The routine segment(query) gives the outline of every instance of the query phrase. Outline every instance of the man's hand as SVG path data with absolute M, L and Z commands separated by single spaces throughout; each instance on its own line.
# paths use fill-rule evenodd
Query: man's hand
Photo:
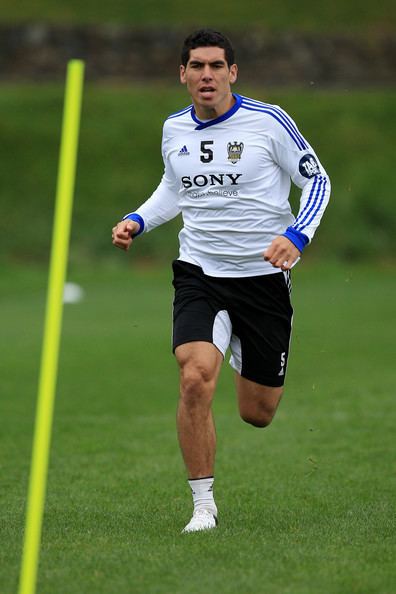
M 113 227 L 112 232 L 112 243 L 117 247 L 126 251 L 128 251 L 133 241 L 132 236 L 140 231 L 140 226 L 138 222 L 127 219 L 118 223 Z
M 300 251 L 297 248 L 289 239 L 284 236 L 277 236 L 272 242 L 270 246 L 266 249 L 263 255 L 265 261 L 269 261 L 274 267 L 279 268 L 285 271 L 291 269 L 301 255 Z

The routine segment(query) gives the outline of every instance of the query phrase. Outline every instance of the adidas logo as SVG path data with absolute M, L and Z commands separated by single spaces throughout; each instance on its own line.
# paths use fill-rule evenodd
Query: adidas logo
M 178 154 L 178 156 L 186 156 L 190 154 L 185 144 L 180 150 Z

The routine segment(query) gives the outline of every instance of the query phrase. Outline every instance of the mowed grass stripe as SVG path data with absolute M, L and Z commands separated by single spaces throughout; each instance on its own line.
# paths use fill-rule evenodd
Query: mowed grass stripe
M 286 394 L 273 425 L 262 432 L 246 425 L 238 418 L 231 371 L 225 364 L 214 404 L 218 433 L 216 492 L 221 522 L 216 533 L 181 536 L 179 532 L 190 513 L 191 503 L 176 439 L 177 368 L 170 352 L 170 317 L 172 296 L 169 267 L 140 269 L 131 254 L 123 266 L 72 270 L 72 280 L 81 284 L 87 293 L 83 303 L 66 306 L 38 590 L 43 593 L 199 593 L 203 592 L 293 594 L 391 593 L 395 579 L 395 479 L 392 473 L 394 420 L 392 352 L 395 278 L 390 270 L 329 264 L 315 267 L 299 264 L 294 275 L 295 324 Z M 5 339 L 1 365 L 1 492 L 0 591 L 6 593 L 15 591 L 22 540 L 24 504 L 28 475 L 46 275 L 44 269 L 3 269 L 0 282 L 2 333 Z

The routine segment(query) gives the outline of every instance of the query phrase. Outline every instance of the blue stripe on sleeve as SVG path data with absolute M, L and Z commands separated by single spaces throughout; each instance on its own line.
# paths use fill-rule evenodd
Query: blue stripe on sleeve
M 192 104 L 187 107 L 181 110 L 170 115 L 169 115 L 167 119 L 171 119 L 179 117 L 191 111 L 192 107 L 193 107 Z
M 311 206 L 317 183 L 318 183 L 318 178 L 321 176 L 315 176 L 313 184 L 311 188 L 310 194 L 308 198 L 307 202 L 304 207 L 300 214 L 298 216 L 293 226 L 296 228 L 303 220 L 307 212 L 307 211 Z
M 323 202 L 326 193 L 327 179 L 322 176 L 316 176 L 314 183 L 312 187 L 309 199 L 305 208 L 303 212 L 306 211 L 304 217 L 302 212 L 293 225 L 293 227 L 299 231 L 301 231 L 311 223 L 319 211 Z M 314 200 L 312 201 L 311 199 L 314 193 L 317 179 L 319 179 L 319 181 Z
M 305 140 L 298 130 L 294 123 L 287 115 L 287 114 L 280 109 L 273 106 L 258 102 L 246 98 L 242 98 L 242 107 L 251 111 L 266 113 L 276 119 L 288 133 L 300 150 L 305 150 L 309 147 Z
M 305 149 L 308 149 L 308 144 L 298 129 L 295 123 L 289 115 L 283 110 L 280 107 L 255 100 L 247 97 L 242 97 L 245 103 L 270 110 L 277 114 L 290 128 L 300 140 Z
M 298 230 L 300 231 L 304 228 L 308 226 L 312 222 L 319 211 L 323 203 L 326 192 L 327 178 L 322 178 L 321 182 L 320 182 L 316 198 L 314 203 L 311 208 L 308 212 L 306 216 L 309 216 L 313 209 L 313 213 L 309 219 L 305 224 L 300 223 L 298 226 Z M 320 190 L 322 182 L 324 187 Z M 320 197 L 318 196 L 320 192 Z

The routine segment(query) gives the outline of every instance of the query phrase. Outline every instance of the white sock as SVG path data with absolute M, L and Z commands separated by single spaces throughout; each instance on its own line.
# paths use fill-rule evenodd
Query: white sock
M 188 480 L 192 493 L 194 507 L 194 511 L 201 509 L 206 509 L 210 512 L 217 517 L 217 508 L 214 500 L 213 493 L 213 489 L 214 477 L 205 477 L 207 478 L 195 479 L 190 479 Z

